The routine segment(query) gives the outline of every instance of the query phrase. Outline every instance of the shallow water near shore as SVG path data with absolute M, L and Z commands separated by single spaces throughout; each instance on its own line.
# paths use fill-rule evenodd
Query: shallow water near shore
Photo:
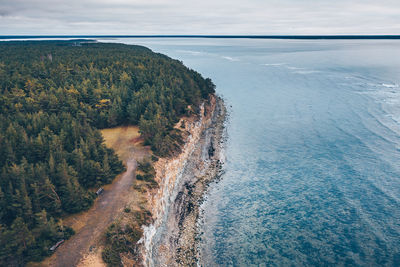
M 230 113 L 227 129 L 226 160 L 222 180 L 211 185 L 203 206 L 203 215 L 201 223 L 200 262 L 203 266 L 325 266 L 339 265 L 360 266 L 394 266 L 400 263 L 400 42 L 383 40 L 267 40 L 193 39 L 122 39 L 113 41 L 143 45 L 182 61 L 188 66 L 211 78 L 217 86 L 217 92 L 223 96 Z

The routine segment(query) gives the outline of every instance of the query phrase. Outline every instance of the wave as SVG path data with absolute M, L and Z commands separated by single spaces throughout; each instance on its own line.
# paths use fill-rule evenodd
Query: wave
M 297 67 L 291 66 L 287 66 L 287 69 L 292 70 L 304 70 L 304 68 Z
M 176 50 L 176 52 L 189 54 L 194 55 L 199 55 L 204 54 L 204 53 L 200 51 L 186 50 Z
M 286 63 L 265 63 L 260 65 L 264 66 L 279 66 L 286 65 Z
M 292 73 L 305 75 L 310 74 L 319 73 L 322 71 L 312 70 L 297 70 L 299 71 L 295 71 Z
M 383 83 L 380 85 L 387 88 L 398 88 L 399 86 L 400 85 L 393 83 L 395 84 L 391 84 Z
M 224 59 L 226 59 L 233 62 L 237 61 L 241 61 L 239 59 L 230 57 L 228 56 L 220 56 Z

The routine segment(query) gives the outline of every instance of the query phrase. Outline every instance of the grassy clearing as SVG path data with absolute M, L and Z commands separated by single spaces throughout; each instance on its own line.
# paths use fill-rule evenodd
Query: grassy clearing
M 139 148 L 143 148 L 143 141 L 140 135 L 138 126 L 121 126 L 123 127 L 118 127 L 105 129 L 101 130 L 101 132 L 104 138 L 106 146 L 114 149 L 122 161 L 126 162 L 130 158 L 132 157 L 132 152 Z
M 134 126 L 125 126 L 101 130 L 103 136 L 107 147 L 113 148 L 120 158 L 125 163 L 131 159 L 135 159 L 138 163 L 138 167 L 135 171 L 135 174 L 146 179 L 135 179 L 132 187 L 130 193 L 125 196 L 125 205 L 121 212 L 105 232 L 101 254 L 91 255 L 98 261 L 104 262 L 109 266 L 120 266 L 124 265 L 133 266 L 137 266 L 141 261 L 141 256 L 137 242 L 143 234 L 141 225 L 151 223 L 151 214 L 145 207 L 147 202 L 146 193 L 148 189 L 154 187 L 158 184 L 154 180 L 155 171 L 152 165 L 152 161 L 156 161 L 158 158 L 152 155 L 150 147 L 143 145 L 143 140 L 140 135 L 138 127 Z
M 87 250 L 81 251 L 84 256 L 79 263 L 79 267 L 106 266 L 102 258 L 104 249 L 108 250 L 107 256 L 112 257 L 108 261 L 108 266 L 119 266 L 110 264 L 115 257 L 130 266 L 134 265 L 129 263 L 130 258 L 134 258 L 137 263 L 137 251 L 126 251 L 124 254 L 126 244 L 118 238 L 125 238 L 129 240 L 129 244 L 135 241 L 141 230 L 140 225 L 151 217 L 145 209 L 146 197 L 145 193 L 148 187 L 148 182 L 134 180 L 132 186 L 118 186 L 125 173 L 115 178 L 112 184 L 103 186 L 104 190 L 111 193 L 109 195 L 109 207 L 115 202 L 119 204 L 113 206 L 114 212 L 112 216 L 114 218 L 114 228 L 110 228 L 107 222 L 110 211 L 100 205 L 96 205 L 97 202 L 107 196 L 101 196 L 96 202 L 94 206 L 91 210 L 72 215 L 62 219 L 65 224 L 72 227 L 78 235 L 83 231 L 88 224 L 94 224 L 93 230 L 98 226 L 94 221 L 101 220 L 105 225 L 99 228 L 88 237 L 84 236 L 81 238 L 89 238 L 89 242 L 95 249 L 89 251 Z M 106 146 L 115 150 L 115 151 L 126 166 L 132 164 L 131 160 L 141 161 L 152 158 L 149 146 L 144 146 L 137 126 L 125 126 L 101 130 L 104 140 Z M 38 265 L 32 265 L 32 267 L 51 266 L 51 263 L 55 261 L 57 252 L 54 255 Z M 131 175 L 134 176 L 136 171 L 131 169 Z

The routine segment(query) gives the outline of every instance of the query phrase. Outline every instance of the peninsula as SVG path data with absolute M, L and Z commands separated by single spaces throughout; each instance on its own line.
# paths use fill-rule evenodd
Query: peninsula
M 157 251 L 162 238 L 155 239 L 168 216 L 171 205 L 163 200 L 172 198 L 172 203 L 185 199 L 178 207 L 187 212 L 177 214 L 177 228 L 168 230 L 179 233 L 175 238 L 185 240 L 185 246 L 195 240 L 195 221 L 198 215 L 198 204 L 207 185 L 217 174 L 220 162 L 218 154 L 223 127 L 224 109 L 222 100 L 215 95 L 214 84 L 178 61 L 140 46 L 98 43 L 93 40 L 5 42 L 0 44 L 0 181 L 0 265 L 21 266 L 114 266 L 151 265 L 153 248 Z M 181 251 L 182 247 L 170 247 L 173 257 L 168 259 L 178 266 L 182 256 L 175 251 Z M 202 166 L 187 167 L 201 157 L 205 160 Z M 196 193 L 187 191 L 189 180 Z M 185 234 L 183 224 L 194 229 Z M 192 263 L 196 256 L 191 253 Z M 195 168 L 194 176 L 189 174 Z

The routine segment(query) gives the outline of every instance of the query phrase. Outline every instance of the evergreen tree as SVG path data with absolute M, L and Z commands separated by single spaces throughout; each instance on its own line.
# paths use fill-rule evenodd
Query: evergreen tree
M 187 69 L 182 63 L 142 47 L 117 44 L 85 43 L 78 47 L 67 41 L 48 41 L 44 42 L 0 42 L 0 266 L 11 265 L 22 265 L 30 260 L 40 260 L 50 253 L 49 247 L 60 238 L 66 238 L 71 234 L 59 229 L 64 229 L 60 217 L 90 208 L 95 196 L 94 191 L 103 184 L 111 182 L 114 177 L 126 169 L 115 152 L 105 146 L 99 129 L 129 124 L 138 125 L 146 142 L 157 156 L 170 156 L 179 151 L 181 143 L 180 132 L 173 128 L 181 116 L 198 112 L 198 106 L 214 92 L 214 86 L 210 79 L 204 79 L 197 72 Z

